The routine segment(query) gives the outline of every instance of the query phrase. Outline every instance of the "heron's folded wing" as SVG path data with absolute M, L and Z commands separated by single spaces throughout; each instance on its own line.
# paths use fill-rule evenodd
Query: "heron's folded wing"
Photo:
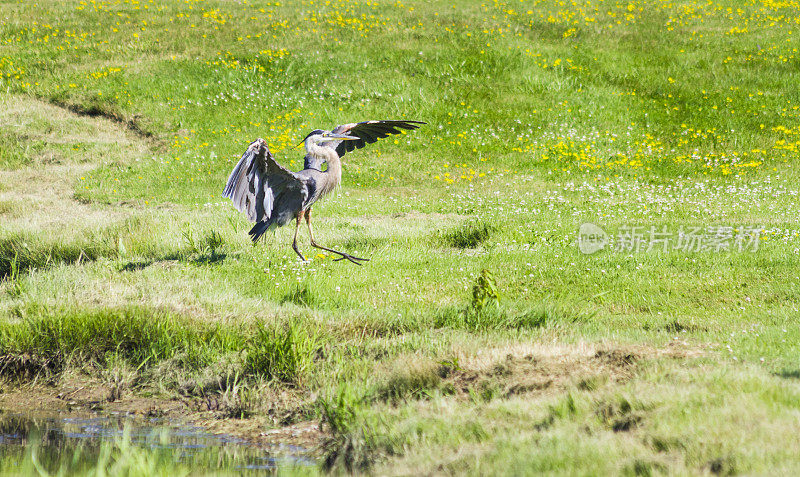
M 237 209 L 246 214 L 250 222 L 259 222 L 268 220 L 282 226 L 299 211 L 308 194 L 306 180 L 281 166 L 275 161 L 264 139 L 256 139 L 248 148 L 232 171 L 223 193 L 225 197 L 230 198 Z
M 342 134 L 358 137 L 358 140 L 338 141 L 333 141 L 324 144 L 335 148 L 340 157 L 344 156 L 346 153 L 373 143 L 379 139 L 387 137 L 392 134 L 399 134 L 401 129 L 411 130 L 419 128 L 419 124 L 426 124 L 426 122 L 405 120 L 375 120 L 337 126 L 332 132 Z

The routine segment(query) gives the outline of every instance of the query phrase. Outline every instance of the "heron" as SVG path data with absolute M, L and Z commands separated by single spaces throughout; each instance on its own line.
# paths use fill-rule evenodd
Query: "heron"
M 312 206 L 338 188 L 342 180 L 341 157 L 347 153 L 404 130 L 418 129 L 425 122 L 406 120 L 375 120 L 340 125 L 329 131 L 317 129 L 309 133 L 302 141 L 305 147 L 304 168 L 297 172 L 292 172 L 278 163 L 270 152 L 266 141 L 260 137 L 251 143 L 231 172 L 223 192 L 224 197 L 231 199 L 236 209 L 245 214 L 250 221 L 256 223 L 248 233 L 255 244 L 265 232 L 285 225 L 294 219 L 296 221 L 292 247 L 303 262 L 307 261 L 297 246 L 298 231 L 302 221 L 306 222 L 312 246 L 340 256 L 334 261 L 347 260 L 357 265 L 369 260 L 323 246 L 316 242 L 311 225 Z

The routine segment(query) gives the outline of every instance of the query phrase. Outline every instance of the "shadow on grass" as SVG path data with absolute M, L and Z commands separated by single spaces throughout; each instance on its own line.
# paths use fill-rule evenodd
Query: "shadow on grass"
M 774 375 L 785 379 L 800 379 L 800 369 L 784 369 L 774 373 Z
M 440 309 L 434 317 L 434 328 L 441 328 L 462 329 L 472 331 L 478 331 L 512 329 L 534 329 L 561 324 L 570 324 L 588 321 L 590 315 L 572 312 L 550 306 L 544 305 L 522 312 L 515 312 L 498 305 L 481 309 L 470 307 L 461 308 L 453 307 Z
M 288 292 L 289 293 L 284 294 L 280 301 L 281 304 L 290 303 L 297 305 L 311 308 L 318 304 L 318 299 L 317 295 L 308 284 L 298 284 L 298 285 Z
M 224 253 L 214 253 L 196 254 L 188 255 L 181 252 L 174 252 L 161 257 L 147 260 L 133 260 L 126 263 L 118 269 L 122 272 L 129 272 L 140 271 L 157 264 L 186 263 L 196 265 L 207 265 L 222 264 L 228 256 Z
M 699 332 L 708 331 L 708 327 L 691 323 L 682 322 L 677 319 L 662 325 L 655 325 L 646 323 L 641 326 L 645 330 L 653 330 L 666 332 L 672 334 L 684 332 Z
M 359 235 L 346 240 L 343 244 L 343 251 L 349 251 L 351 252 L 355 250 L 359 251 L 370 250 L 376 250 L 391 242 L 389 239 L 384 237 L 370 237 Z
M 473 221 L 469 221 L 455 228 L 443 233 L 439 233 L 438 237 L 444 245 L 456 248 L 465 249 L 470 249 L 475 248 L 486 241 L 498 229 L 493 225 L 487 222 Z

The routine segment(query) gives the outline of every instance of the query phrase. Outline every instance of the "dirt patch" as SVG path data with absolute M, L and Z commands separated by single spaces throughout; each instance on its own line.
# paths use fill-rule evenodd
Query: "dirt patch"
M 624 382 L 632 378 L 641 360 L 663 357 L 680 359 L 700 355 L 699 351 L 686 348 L 670 342 L 663 350 L 643 346 L 593 347 L 587 345 L 565 346 L 543 346 L 535 345 L 528 347 L 521 345 L 504 348 L 508 352 L 504 358 L 495 359 L 491 365 L 487 365 L 488 358 L 496 356 L 503 349 L 490 349 L 476 355 L 464 357 L 456 361 L 462 365 L 445 365 L 446 382 L 454 393 L 473 396 L 478 395 L 486 398 L 536 394 L 556 393 L 572 386 L 589 391 L 606 384 Z
M 627 354 L 624 359 L 616 356 L 611 357 L 599 352 L 591 357 L 573 356 L 568 358 L 530 355 L 519 357 L 509 355 L 489 370 L 475 371 L 460 369 L 454 371 L 447 379 L 454 386 L 454 390 L 460 394 L 478 394 L 487 398 L 494 397 L 510 397 L 516 395 L 542 394 L 561 391 L 569 386 L 578 386 L 584 388 L 594 388 L 600 383 L 621 381 L 629 378 L 639 357 Z

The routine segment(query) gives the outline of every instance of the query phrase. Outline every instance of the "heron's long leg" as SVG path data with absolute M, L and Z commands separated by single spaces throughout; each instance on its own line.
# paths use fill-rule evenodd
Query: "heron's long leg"
M 305 211 L 305 217 L 310 237 L 311 245 L 316 248 L 317 248 L 333 253 L 341 255 L 341 257 L 333 261 L 337 261 L 346 259 L 355 264 L 360 265 L 362 264 L 358 261 L 369 261 L 369 259 L 363 258 L 355 257 L 346 253 L 327 248 L 316 243 L 313 234 L 310 221 L 311 210 L 310 208 Z
M 303 216 L 302 210 L 298 215 L 296 219 L 296 226 L 293 240 L 292 247 L 297 254 L 303 262 L 307 261 L 306 259 L 299 250 L 297 246 L 297 236 L 301 221 Z

